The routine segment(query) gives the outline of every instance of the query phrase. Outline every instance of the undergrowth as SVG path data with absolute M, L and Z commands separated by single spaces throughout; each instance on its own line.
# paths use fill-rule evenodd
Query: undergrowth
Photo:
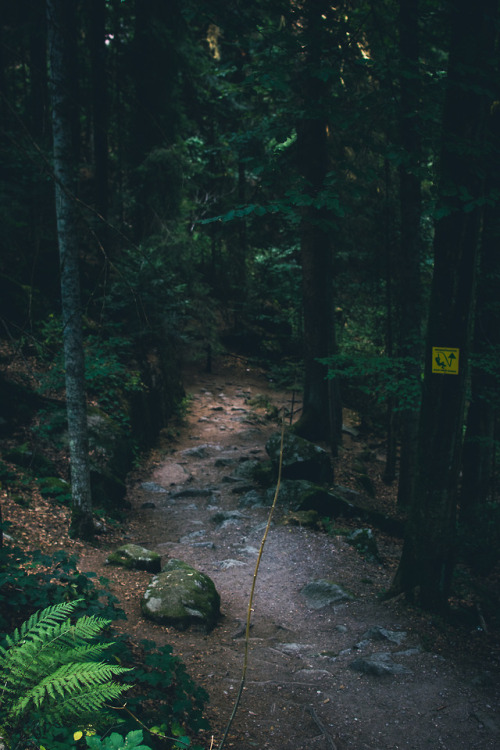
M 152 742 L 154 748 L 196 748 L 189 736 L 209 727 L 203 716 L 203 708 L 208 698 L 206 692 L 193 681 L 181 659 L 173 654 L 171 645 L 158 647 L 152 640 L 134 644 L 129 636 L 112 632 L 112 621 L 125 616 L 116 599 L 107 589 L 107 580 L 92 573 L 80 574 L 77 569 L 77 558 L 61 551 L 51 555 L 36 552 L 26 552 L 10 543 L 0 548 L 0 643 L 5 642 L 9 631 L 19 627 L 23 619 L 32 616 L 34 612 L 55 606 L 68 606 L 78 613 L 99 618 L 100 623 L 106 621 L 105 639 L 114 641 L 107 645 L 108 659 L 121 670 L 120 683 L 127 692 L 126 710 L 121 702 L 110 711 L 114 722 L 129 739 L 116 732 L 113 742 L 107 737 L 100 743 L 88 733 L 76 741 L 73 736 L 75 726 L 44 725 L 38 720 L 29 726 L 30 736 L 49 750 L 78 750 L 85 746 L 109 750 L 132 749 L 138 742 L 137 726 L 154 735 Z M 90 732 L 96 732 L 96 726 L 90 726 Z

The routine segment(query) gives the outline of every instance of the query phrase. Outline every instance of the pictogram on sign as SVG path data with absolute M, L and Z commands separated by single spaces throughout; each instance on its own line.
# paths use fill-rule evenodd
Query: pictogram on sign
M 432 347 L 432 373 L 449 374 L 458 374 L 459 370 L 459 348 Z

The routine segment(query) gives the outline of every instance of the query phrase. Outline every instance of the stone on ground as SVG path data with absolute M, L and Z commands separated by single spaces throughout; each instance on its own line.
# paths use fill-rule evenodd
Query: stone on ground
M 155 552 L 138 545 L 130 543 L 120 547 L 108 556 L 107 563 L 112 564 L 119 565 L 127 568 L 145 570 L 154 573 L 160 572 L 161 566 L 161 558 L 159 554 Z
M 340 586 L 333 582 L 323 579 L 319 579 L 309 583 L 303 588 L 301 592 L 304 597 L 309 608 L 314 609 L 319 609 L 333 604 L 337 604 L 346 601 L 351 600 L 353 597 Z
M 318 484 L 327 484 L 333 481 L 332 465 L 329 454 L 322 448 L 292 433 L 288 432 L 284 434 L 283 447 L 282 478 L 295 479 L 305 479 Z M 279 464 L 280 457 L 281 433 L 276 433 L 270 437 L 266 444 L 266 450 L 276 470 Z
M 208 633 L 215 626 L 220 616 L 220 597 L 212 580 L 205 574 L 196 570 L 183 561 L 171 559 L 161 573 L 153 577 L 141 601 L 141 608 L 144 616 L 160 624 L 173 627 L 180 631 L 185 630 L 191 626 Z

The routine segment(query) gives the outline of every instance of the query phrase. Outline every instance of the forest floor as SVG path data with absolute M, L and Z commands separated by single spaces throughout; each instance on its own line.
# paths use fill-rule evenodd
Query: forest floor
M 312 530 L 288 524 L 279 499 L 258 572 L 251 621 L 248 669 L 241 701 L 224 747 L 240 750 L 393 750 L 397 748 L 465 750 L 500 749 L 500 644 L 497 623 L 492 621 L 489 609 L 480 607 L 469 574 L 461 603 L 470 619 L 451 622 L 433 617 L 398 599 L 386 602 L 379 595 L 389 587 L 401 550 L 401 541 L 374 529 L 380 560 L 364 558 L 347 540 L 344 531 L 356 524 L 337 520 L 338 528 Z M 129 481 L 128 499 L 133 507 L 124 526 L 104 534 L 96 546 L 67 539 L 67 509 L 49 510 L 41 499 L 33 509 L 4 508 L 4 515 L 18 527 L 24 525 L 27 540 L 48 550 L 64 548 L 79 555 L 79 569 L 105 576 L 128 617 L 121 627 L 137 641 L 146 638 L 171 645 L 197 683 L 210 694 L 206 710 L 211 729 L 197 740 L 207 749 L 219 746 L 238 691 L 243 667 L 245 622 L 258 551 L 270 508 L 242 504 L 245 488 L 234 477 L 234 469 L 247 459 L 265 460 L 265 440 L 279 429 L 272 406 L 290 408 L 291 393 L 276 391 L 262 372 L 235 358 L 217 362 L 212 374 L 190 371 L 184 383 L 191 400 L 186 416 L 176 428 L 165 431 L 158 446 Z M 151 574 L 105 565 L 108 552 L 126 540 L 160 552 L 164 560 L 179 557 L 211 577 L 221 596 L 222 620 L 209 635 L 191 630 L 181 632 L 146 621 L 141 615 L 140 600 Z M 373 506 L 395 514 L 394 491 L 382 484 L 383 443 L 374 436 L 358 435 L 346 433 L 339 458 L 335 460 L 336 482 L 358 490 L 353 463 L 367 448 L 371 456 L 370 473 L 376 489 Z M 353 596 L 347 601 L 315 610 L 300 592 L 307 583 L 321 578 L 336 582 Z M 350 413 L 351 428 L 357 416 Z

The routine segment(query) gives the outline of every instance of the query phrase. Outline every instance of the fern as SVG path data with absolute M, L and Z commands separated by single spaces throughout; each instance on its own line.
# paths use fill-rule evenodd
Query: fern
M 6 646 L 0 646 L 0 724 L 7 733 L 13 733 L 26 718 L 36 714 L 40 724 L 67 724 L 102 711 L 106 702 L 116 700 L 126 688 L 113 681 L 114 677 L 130 669 L 108 664 L 102 661 L 103 653 L 110 644 L 95 643 L 95 638 L 109 625 L 109 621 L 95 616 L 82 616 L 73 623 L 71 617 L 80 602 L 76 601 L 54 605 L 34 614 L 18 629 L 5 639 Z

